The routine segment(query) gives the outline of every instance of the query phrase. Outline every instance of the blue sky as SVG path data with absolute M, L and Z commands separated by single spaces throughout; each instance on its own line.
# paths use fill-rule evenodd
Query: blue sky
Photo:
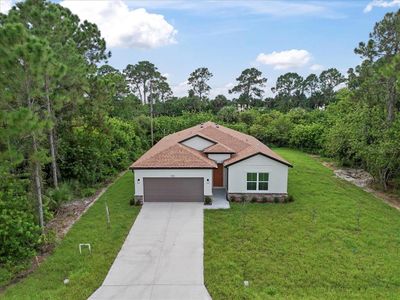
M 177 96 L 185 95 L 187 88 L 185 82 L 189 75 L 195 68 L 204 66 L 209 68 L 214 75 L 210 83 L 213 89 L 210 96 L 220 93 L 226 94 L 243 69 L 254 66 L 260 69 L 268 80 L 266 91 L 270 95 L 270 89 L 279 75 L 293 71 L 305 76 L 312 72 L 318 73 L 323 69 L 335 67 L 345 74 L 347 69 L 358 64 L 361 60 L 353 51 L 360 41 L 366 41 L 375 23 L 381 19 L 387 11 L 395 11 L 400 8 L 400 0 L 350 1 L 182 1 L 126 1 L 122 0 L 106 1 L 80 1 L 64 0 L 59 2 L 84 19 L 97 23 L 104 35 L 112 53 L 109 63 L 119 69 L 142 60 L 148 60 L 154 63 L 162 73 L 167 75 L 169 82 Z M 0 0 L 3 4 L 2 11 L 9 0 Z

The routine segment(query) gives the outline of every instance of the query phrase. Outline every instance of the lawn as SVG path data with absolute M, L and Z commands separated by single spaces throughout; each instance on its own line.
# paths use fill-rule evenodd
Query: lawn
M 307 155 L 298 151 L 281 149 L 276 151 L 295 165 L 289 176 L 289 193 L 294 196 L 295 202 L 287 204 L 233 204 L 231 210 L 205 211 L 205 280 L 207 288 L 214 300 L 225 299 L 400 299 L 400 212 L 388 206 L 378 199 L 347 182 L 335 178 L 332 172 Z M 244 280 L 250 281 L 248 287 L 244 287 Z
M 138 213 L 140 208 L 130 206 L 129 201 L 133 195 L 133 177 L 131 171 L 119 178 L 72 228 L 51 256 L 33 273 L 24 280 L 6 290 L 4 294 L 0 295 L 0 299 L 87 299 L 101 284 L 107 273 Z M 79 254 L 78 243 L 90 243 L 92 248 L 91 254 L 86 250 Z M 111 225 L 108 229 L 106 218 L 105 202 L 107 202 L 110 213 Z M 65 278 L 69 278 L 69 284 L 63 284 Z

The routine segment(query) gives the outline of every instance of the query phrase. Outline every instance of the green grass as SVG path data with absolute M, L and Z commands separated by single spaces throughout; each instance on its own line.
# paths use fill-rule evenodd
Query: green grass
M 332 171 L 326 168 L 306 154 L 293 150 L 279 149 L 279 153 L 293 164 L 289 177 L 289 193 L 295 197 L 295 202 L 287 204 L 233 204 L 231 210 L 205 211 L 205 280 L 207 288 L 214 300 L 225 299 L 400 299 L 400 215 L 398 211 L 388 206 L 378 199 L 351 184 L 334 177 Z M 249 287 L 244 287 L 243 280 L 249 280 Z
M 133 197 L 133 177 L 131 171 L 126 174 L 119 178 L 72 228 L 56 249 L 38 269 L 24 280 L 8 288 L 0 297 L 2 299 L 87 299 L 102 283 L 139 211 L 138 207 L 129 206 L 129 199 Z M 90 243 L 92 247 L 92 255 L 85 250 L 83 254 L 79 254 L 78 243 Z M 110 211 L 111 227 L 107 228 L 105 205 L 106 200 Z M 62 282 L 67 278 L 71 281 L 67 286 Z

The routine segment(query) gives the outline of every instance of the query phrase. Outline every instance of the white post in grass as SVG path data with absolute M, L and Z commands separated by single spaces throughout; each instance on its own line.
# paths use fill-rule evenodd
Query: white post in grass
M 109 229 L 110 227 L 110 218 L 109 209 L 106 201 L 105 203 L 106 213 L 107 221 L 107 225 Z

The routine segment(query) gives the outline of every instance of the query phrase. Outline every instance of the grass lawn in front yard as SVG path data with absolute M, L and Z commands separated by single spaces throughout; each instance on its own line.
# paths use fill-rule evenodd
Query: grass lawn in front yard
M 231 210 L 205 210 L 205 281 L 207 288 L 214 300 L 225 299 L 400 299 L 400 213 L 372 195 L 349 183 L 334 177 L 333 172 L 306 154 L 299 151 L 278 148 L 277 152 L 294 165 L 289 174 L 289 193 L 294 196 L 296 202 L 284 204 L 231 204 Z M 249 287 L 244 286 L 244 280 L 249 281 Z
M 133 176 L 131 172 L 127 172 L 112 185 L 74 225 L 54 251 L 37 270 L 22 281 L 8 288 L 4 294 L 0 294 L 0 299 L 49 299 L 53 300 L 60 299 L 86 299 L 100 286 L 123 243 L 139 211 L 139 208 L 130 206 L 129 201 L 133 196 Z M 83 248 L 83 253 L 79 254 L 78 243 L 91 243 L 92 253 L 88 252 L 87 248 Z M 105 202 L 107 202 L 110 213 L 111 227 L 107 228 Z M 68 284 L 63 283 L 64 279 L 70 279 Z

